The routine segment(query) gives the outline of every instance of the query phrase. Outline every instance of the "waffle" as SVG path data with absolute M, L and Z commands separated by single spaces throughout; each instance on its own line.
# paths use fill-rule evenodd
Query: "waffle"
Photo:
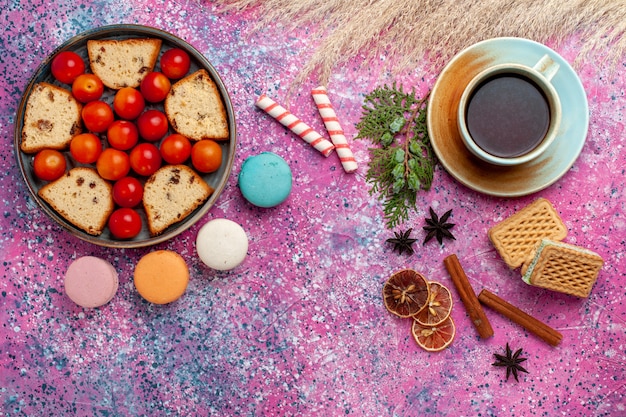
M 512 269 L 520 267 L 525 261 L 531 257 L 536 246 L 543 239 L 550 239 L 556 241 L 562 240 L 567 234 L 567 230 L 560 217 L 550 202 L 544 198 L 539 198 L 516 213 L 507 218 L 490 229 L 488 233 L 490 240 L 506 264 Z
M 604 263 L 603 259 L 596 253 L 584 248 L 569 244 L 543 239 L 540 243 L 531 261 L 523 267 L 523 280 L 531 285 L 584 298 L 588 297 L 602 267 Z

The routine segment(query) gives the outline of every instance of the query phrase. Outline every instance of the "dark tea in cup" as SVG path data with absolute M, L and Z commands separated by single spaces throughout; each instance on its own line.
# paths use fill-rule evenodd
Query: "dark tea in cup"
M 550 107 L 548 101 L 543 92 L 533 81 L 519 74 L 512 74 L 502 73 L 489 78 L 478 85 L 471 95 L 468 103 L 465 117 L 468 131 L 475 143 L 486 152 L 495 156 L 507 158 L 523 155 L 531 151 L 539 145 L 547 134 L 550 123 Z
M 457 120 L 460 136 L 466 147 L 470 152 L 482 160 L 495 165 L 512 166 L 528 162 L 538 157 L 549 147 L 558 134 L 562 116 L 559 96 L 551 82 L 552 77 L 558 72 L 559 65 L 546 54 L 532 67 L 514 63 L 494 65 L 483 70 L 474 77 L 465 88 L 460 98 L 457 115 Z

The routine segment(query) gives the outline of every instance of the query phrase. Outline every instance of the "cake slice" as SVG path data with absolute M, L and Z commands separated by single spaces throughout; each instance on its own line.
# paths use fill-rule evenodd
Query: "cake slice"
M 122 40 L 87 40 L 87 48 L 90 67 L 93 73 L 99 77 L 105 86 L 116 90 L 125 87 L 138 87 L 145 76 L 153 70 L 157 61 L 162 43 L 161 39 L 149 38 L 131 38 Z
M 99 236 L 105 227 L 108 219 L 114 208 L 114 202 L 112 196 L 112 186 L 98 175 L 97 171 L 91 168 L 83 167 L 76 167 L 67 172 L 64 176 L 43 186 L 38 192 L 39 196 L 64 218 L 72 224 L 91 235 Z
M 522 270 L 523 275 L 522 279 L 528 284 L 584 298 L 588 297 L 602 267 L 604 262 L 601 256 L 590 250 L 570 244 L 543 239 L 537 248 L 534 256 Z
M 161 168 L 148 178 L 144 186 L 143 203 L 146 214 L 149 231 L 152 236 L 159 235 L 170 226 L 183 220 L 198 207 L 203 204 L 214 191 L 194 170 L 185 165 L 169 165 Z
M 560 217 L 550 202 L 544 198 L 539 198 L 516 213 L 507 218 L 490 229 L 488 235 L 490 240 L 506 264 L 512 269 L 520 267 L 532 254 L 536 246 L 542 239 L 561 240 L 567 236 L 567 229 Z
M 26 105 L 20 145 L 21 150 L 26 153 L 34 153 L 46 148 L 60 150 L 66 148 L 74 136 L 82 132 L 81 114 L 82 106 L 73 96 L 69 90 L 44 82 L 34 85 Z
M 201 69 L 177 82 L 172 86 L 165 100 L 164 107 L 168 120 L 175 131 L 191 140 L 199 141 L 204 139 L 225 140 L 229 139 L 229 130 L 226 112 L 219 90 L 206 70 Z

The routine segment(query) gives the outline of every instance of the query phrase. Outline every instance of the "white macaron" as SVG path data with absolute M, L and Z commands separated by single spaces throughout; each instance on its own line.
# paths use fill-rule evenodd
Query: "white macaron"
M 248 247 L 248 238 L 245 232 L 241 226 L 235 222 L 227 219 L 220 218 L 212 220 L 207 223 L 199 230 L 196 241 L 196 250 L 201 261 L 210 268 L 223 271 L 230 270 L 240 265 L 244 260 L 247 255 Z

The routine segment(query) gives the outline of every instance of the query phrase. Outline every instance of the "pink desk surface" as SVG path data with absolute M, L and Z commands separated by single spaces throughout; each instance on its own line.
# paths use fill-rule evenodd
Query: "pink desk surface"
M 432 190 L 418 195 L 417 207 L 404 227 L 413 227 L 419 240 L 429 205 L 440 213 L 452 207 L 456 241 L 415 246 L 415 256 L 400 256 L 384 241 L 393 235 L 383 224 L 381 206 L 365 181 L 369 142 L 350 142 L 361 168 L 353 175 L 344 173 L 335 157 L 325 158 L 256 108 L 253 101 L 264 91 L 280 102 L 316 42 L 307 38 L 307 30 L 252 32 L 254 13 L 215 15 L 210 4 L 196 1 L 66 0 L 52 2 L 6 2 L 1 11 L 0 76 L 0 178 L 2 278 L 0 282 L 0 416 L 124 416 L 128 415 L 305 416 L 626 416 L 626 273 L 625 100 L 624 60 L 613 73 L 593 59 L 578 69 L 590 106 L 590 130 L 580 158 L 560 181 L 535 195 L 511 199 L 485 196 L 463 187 L 438 166 Z M 145 249 L 109 249 L 88 244 L 69 235 L 39 210 L 27 192 L 16 163 L 12 141 L 16 109 L 25 85 L 41 61 L 61 43 L 86 29 L 116 23 L 137 23 L 165 29 L 195 46 L 216 66 L 231 95 L 237 117 L 238 143 L 233 173 L 216 206 L 195 226 L 170 241 Z M 584 300 L 528 286 L 505 266 L 486 237 L 489 227 L 540 196 L 552 201 L 569 229 L 568 241 L 598 251 L 606 262 L 591 296 Z M 417 347 L 409 332 L 410 322 L 388 314 L 381 300 L 381 286 L 392 272 L 409 266 L 452 288 L 457 337 L 447 350 L 431 354 Z M 486 341 L 478 338 L 443 265 L 443 258 L 456 252 L 477 292 L 484 286 L 563 333 L 563 343 L 551 347 L 493 311 L 486 310 L 496 335 Z M 183 255 L 193 275 L 186 295 L 167 307 L 148 304 L 139 297 L 132 284 L 133 267 L 142 255 L 154 249 L 171 249 Z M 263 151 L 273 151 L 288 161 L 294 174 L 293 192 L 285 203 L 273 209 L 254 208 L 241 197 L 236 178 L 244 158 Z M 110 260 L 120 274 L 120 289 L 110 304 L 95 310 L 82 310 L 63 294 L 62 278 L 70 261 L 86 254 Z M 228 218 L 241 224 L 251 240 L 247 259 L 238 269 L 219 273 L 204 267 L 196 255 L 194 240 L 199 227 L 212 218 Z M 337 70 L 327 86 L 349 140 L 355 135 L 364 95 L 395 78 L 351 63 Z M 529 373 L 507 381 L 503 369 L 492 367 L 493 353 L 502 353 L 507 342 L 514 348 L 523 348 Z M 289 107 L 316 129 L 325 131 L 309 93 L 318 81 L 313 77 L 295 93 Z M 434 84 L 437 75 L 420 69 L 397 81 L 424 94 Z M 574 39 L 556 50 L 571 62 L 578 47 Z

